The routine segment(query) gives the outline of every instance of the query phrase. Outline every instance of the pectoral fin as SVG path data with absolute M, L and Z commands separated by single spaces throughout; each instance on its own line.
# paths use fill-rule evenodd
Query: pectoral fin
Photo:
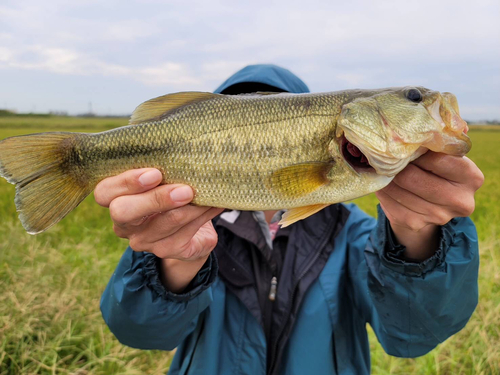
M 279 223 L 283 227 L 288 226 L 298 221 L 306 218 L 316 213 L 324 208 L 328 206 L 328 204 L 317 204 L 319 205 L 314 205 L 302 207 L 294 208 L 286 211 L 283 215 Z
M 292 165 L 278 170 L 272 173 L 270 181 L 270 188 L 289 198 L 294 198 L 306 195 L 316 190 L 322 186 L 328 183 L 327 175 L 333 165 L 332 163 L 320 162 L 311 162 Z

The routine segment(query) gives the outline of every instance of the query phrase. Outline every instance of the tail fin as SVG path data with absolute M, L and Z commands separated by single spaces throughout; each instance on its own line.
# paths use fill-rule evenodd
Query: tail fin
M 15 202 L 19 215 L 20 221 L 28 233 L 35 234 L 42 232 L 58 222 L 77 206 L 93 189 L 84 176 L 79 176 L 71 166 L 71 161 L 75 159 L 74 145 L 78 138 L 87 135 L 74 133 L 53 132 L 55 133 L 43 133 L 7 138 L 0 142 L 0 175 L 16 186 L 16 195 Z

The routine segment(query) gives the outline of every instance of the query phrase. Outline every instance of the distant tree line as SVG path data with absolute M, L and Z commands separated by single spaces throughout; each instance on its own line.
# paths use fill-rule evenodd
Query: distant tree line
M 58 116 L 60 117 L 69 116 L 68 112 L 64 111 L 51 111 L 48 113 L 18 113 L 14 110 L 0 109 L 0 117 L 16 116 L 17 117 L 45 117 Z M 130 117 L 130 115 L 97 115 L 93 113 L 84 113 L 76 115 L 76 117 L 89 117 L 112 118 L 119 118 Z
M 500 120 L 495 119 L 493 120 L 486 120 L 472 121 L 466 120 L 467 123 L 473 125 L 477 124 L 477 125 L 481 124 L 482 125 L 500 125 Z
M 37 113 L 26 113 L 20 114 L 13 110 L 0 109 L 0 117 L 7 116 L 21 116 L 25 117 L 30 116 L 44 117 L 55 116 L 68 116 L 68 111 L 51 111 L 47 114 Z M 76 117 L 98 117 L 115 118 L 130 117 L 127 115 L 97 115 L 91 112 L 76 115 Z M 474 121 L 466 120 L 467 123 L 473 125 L 477 124 L 486 125 L 500 125 L 500 120 L 496 119 L 492 120 L 486 120 Z

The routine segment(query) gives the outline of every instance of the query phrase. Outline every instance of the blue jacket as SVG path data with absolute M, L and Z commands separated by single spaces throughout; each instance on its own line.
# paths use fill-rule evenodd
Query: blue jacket
M 126 250 L 102 297 L 101 309 L 106 322 L 119 341 L 126 345 L 143 349 L 177 350 L 169 374 L 369 374 L 370 360 L 366 323 L 370 323 L 387 354 L 403 357 L 416 357 L 424 354 L 465 326 L 477 303 L 478 296 L 477 283 L 479 258 L 475 227 L 469 218 L 457 218 L 442 227 L 439 249 L 430 259 L 419 263 L 404 261 L 404 248 L 395 241 L 383 211 L 379 209 L 378 221 L 367 215 L 353 204 L 331 206 L 277 234 L 271 250 L 255 216 L 250 213 L 243 213 L 233 221 L 223 216 L 215 223 L 220 242 L 201 270 L 183 294 L 174 294 L 164 288 L 160 281 L 157 260 L 154 255 Z M 273 275 L 279 276 L 275 302 L 265 298 Z

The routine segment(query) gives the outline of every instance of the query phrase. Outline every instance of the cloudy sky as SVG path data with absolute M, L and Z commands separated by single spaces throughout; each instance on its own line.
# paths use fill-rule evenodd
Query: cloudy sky
M 472 120 L 500 118 L 500 1 L 421 0 L 415 1 L 386 0 L 370 1 L 293 1 L 139 0 L 124 1 L 112 0 L 1 0 L 0 5 L 0 108 L 15 109 L 20 112 L 62 110 L 75 114 L 88 111 L 90 101 L 97 114 L 128 114 L 144 100 L 167 93 L 187 90 L 212 91 L 232 73 L 250 63 L 274 63 L 288 68 L 304 80 L 312 91 L 330 91 L 351 88 L 374 88 L 392 86 L 419 85 L 442 91 L 451 91 L 457 95 L 463 117 Z

